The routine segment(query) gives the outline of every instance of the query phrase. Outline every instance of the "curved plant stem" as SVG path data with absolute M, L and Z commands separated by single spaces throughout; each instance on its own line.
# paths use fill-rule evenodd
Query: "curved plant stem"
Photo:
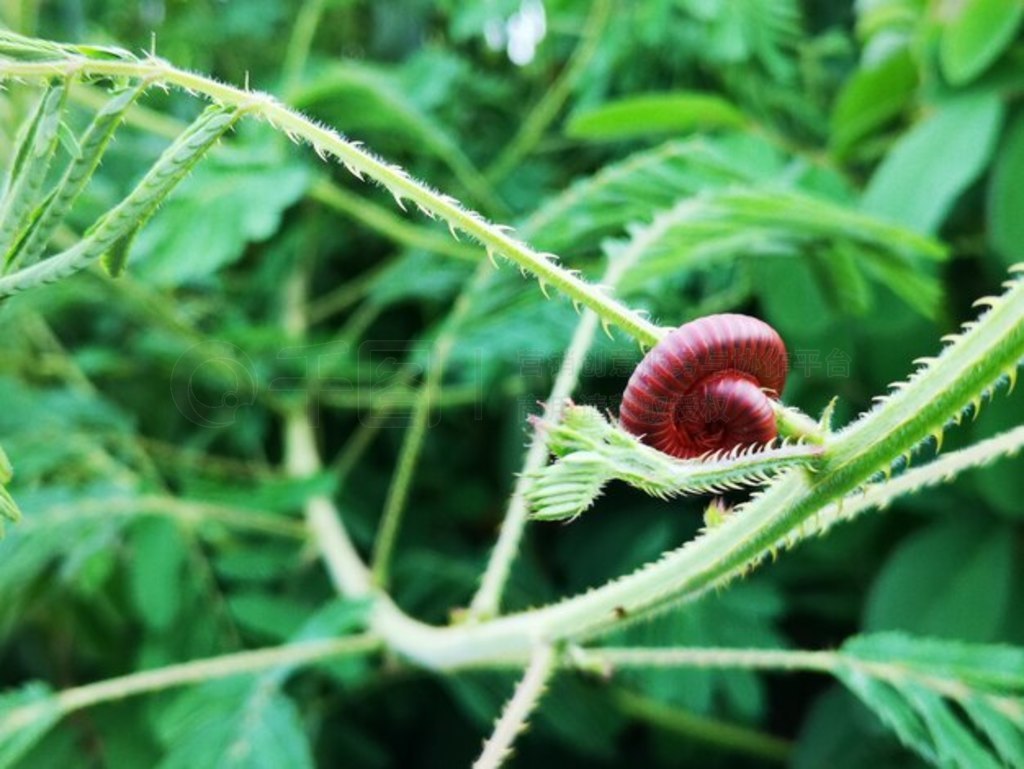
M 486 169 L 485 176 L 490 180 L 501 179 L 527 155 L 542 137 L 544 132 L 555 118 L 596 53 L 601 36 L 609 20 L 614 4 L 613 0 L 597 0 L 593 5 L 582 32 L 580 41 L 562 73 L 545 91 L 543 97 L 537 102 L 512 139 L 501 152 L 491 166 Z
M 884 509 L 896 499 L 922 489 L 951 481 L 964 471 L 986 465 L 999 458 L 1018 454 L 1024 447 L 1024 425 L 995 436 L 968 447 L 941 456 L 922 466 L 913 468 L 890 480 L 867 485 L 863 489 L 828 506 L 814 520 L 814 527 L 817 532 L 823 532 L 835 523 L 848 521 L 865 511 L 875 509 Z
M 839 652 L 821 651 L 796 651 L 776 649 L 743 649 L 702 647 L 630 648 L 603 647 L 592 649 L 575 649 L 565 656 L 565 660 L 586 668 L 718 668 L 778 671 L 807 671 L 830 673 L 837 669 L 841 657 Z
M 369 575 L 347 533 L 338 520 L 339 512 L 330 498 L 322 493 L 309 498 L 305 505 L 306 522 L 313 539 L 324 558 L 333 584 L 344 595 L 357 596 L 367 594 L 370 584 Z M 291 477 L 301 478 L 317 473 L 322 469 L 312 422 L 304 409 L 286 415 L 284 429 L 284 462 L 286 471 Z M 283 324 L 287 335 L 296 340 L 302 340 L 308 325 L 306 310 L 306 295 L 308 275 L 305 265 L 298 264 L 284 287 L 284 311 Z
M 492 734 L 485 743 L 481 755 L 473 765 L 473 769 L 498 769 L 511 754 L 512 744 L 519 733 L 525 729 L 528 717 L 538 703 L 555 668 L 556 656 L 552 647 L 544 645 L 537 648 L 532 654 L 530 663 L 498 721 Z

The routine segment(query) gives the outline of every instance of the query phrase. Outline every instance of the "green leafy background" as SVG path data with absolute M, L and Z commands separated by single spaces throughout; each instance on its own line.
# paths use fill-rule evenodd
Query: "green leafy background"
M 784 399 L 816 414 L 836 395 L 838 424 L 855 416 L 972 313 L 972 300 L 996 292 L 1009 264 L 1024 259 L 1024 71 L 1019 0 L 837 2 L 678 0 L 619 3 L 552 123 L 506 174 L 491 165 L 567 66 L 592 5 L 578 0 L 546 1 L 546 33 L 528 64 L 511 63 L 500 33 L 523 6 L 511 0 L 307 0 L 301 12 L 320 9 L 305 67 L 288 72 L 297 8 L 283 0 L 93 3 L 0 2 L 0 19 L 18 31 L 54 39 L 147 47 L 154 31 L 159 53 L 179 65 L 270 90 L 498 220 L 516 222 L 529 241 L 597 279 L 604 259 L 659 217 L 674 217 L 660 242 L 621 288 L 625 299 L 666 325 L 727 308 L 759 314 L 781 330 L 795 365 Z M 179 187 L 131 244 L 127 274 L 115 281 L 95 270 L 0 306 L 0 440 L 17 470 L 10 489 L 25 515 L 0 544 L 0 714 L 59 688 L 157 666 L 305 637 L 332 593 L 317 561 L 299 540 L 149 510 L 154 494 L 248 508 L 288 522 L 313 492 L 333 493 L 361 550 L 368 551 L 408 418 L 398 412 L 340 479 L 336 472 L 368 412 L 322 395 L 317 431 L 330 466 L 312 481 L 287 480 L 280 469 L 280 412 L 315 378 L 328 390 L 393 387 L 404 371 L 415 385 L 431 344 L 481 253 L 439 253 L 442 228 L 396 211 L 387 195 L 321 165 L 264 127 L 244 125 Z M 618 633 L 616 644 L 832 648 L 860 632 L 896 631 L 971 642 L 1024 644 L 1024 480 L 1019 459 L 1009 459 L 828 534 L 723 592 Z M 96 708 L 52 728 L 45 718 L 0 749 L 0 767 L 145 767 L 468 766 L 508 694 L 511 677 L 486 671 L 442 678 L 348 662 L 290 675 L 238 678 Z M 570 674 L 557 679 L 512 762 L 518 766 L 914 767 L 923 760 L 883 726 L 893 702 L 818 677 L 684 670 L 624 673 L 607 682 Z M 394 566 L 394 597 L 412 615 L 440 623 L 471 598 L 529 436 L 526 419 L 547 392 L 578 316 L 507 268 L 496 275 L 462 321 L 426 443 Z M 657 502 L 615 485 L 588 518 L 573 526 L 531 525 L 508 591 L 509 608 L 522 608 L 603 583 L 695 535 L 704 500 Z M 119 134 L 71 223 L 82 226 L 124 195 L 196 106 L 181 95 L 151 93 Z M 576 400 L 612 408 L 639 353 L 619 335 L 596 344 Z M 299 355 L 280 328 L 281 285 L 299 259 L 312 264 L 315 323 Z M 946 439 L 949 447 L 1021 424 L 1024 400 L 1002 397 Z M 16 85 L 0 93 L 0 152 L 7 153 L 39 90 Z M 324 182 L 392 217 L 382 228 L 326 198 Z M 896 732 L 925 756 L 935 742 Z M 359 619 L 332 617 L 326 627 L 357 628 Z M 396 222 L 416 226 L 416 242 L 401 239 Z M 394 351 L 397 368 L 381 367 L 380 350 Z M 73 114 L 86 121 L 88 102 L 72 100 Z

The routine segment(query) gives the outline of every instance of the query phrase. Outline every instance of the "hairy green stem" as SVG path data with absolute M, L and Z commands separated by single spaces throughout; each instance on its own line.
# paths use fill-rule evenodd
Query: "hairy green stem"
M 528 717 L 536 706 L 544 692 L 547 682 L 555 670 L 557 659 L 554 649 L 547 645 L 538 647 L 532 654 L 530 662 L 523 676 L 497 722 L 494 731 L 485 743 L 481 755 L 473 765 L 473 769 L 498 769 L 511 754 L 512 744 L 519 733 L 525 729 Z
M 541 283 L 550 285 L 577 303 L 593 309 L 607 322 L 616 325 L 643 345 L 654 346 L 666 331 L 570 271 L 559 266 L 554 256 L 537 252 L 508 233 L 507 229 L 489 222 L 476 212 L 466 209 L 451 197 L 438 193 L 411 177 L 402 169 L 381 159 L 327 127 L 318 124 L 265 93 L 246 91 L 205 76 L 179 69 L 156 57 L 133 61 L 92 59 L 68 54 L 65 58 L 48 61 L 22 61 L 0 60 L 0 78 L 33 78 L 93 76 L 135 77 L 176 86 L 262 119 L 294 138 L 309 143 L 318 153 L 335 157 L 357 176 L 364 174 L 388 189 L 399 203 L 407 199 L 429 215 L 441 218 L 454 230 L 462 231 L 477 241 L 490 253 L 505 257 L 536 277 Z

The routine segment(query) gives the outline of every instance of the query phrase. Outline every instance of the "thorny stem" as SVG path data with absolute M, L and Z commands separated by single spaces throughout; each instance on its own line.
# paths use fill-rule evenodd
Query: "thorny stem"
M 485 743 L 481 755 L 473 765 L 473 769 L 498 769 L 510 755 L 514 740 L 523 729 L 530 714 L 539 701 L 545 689 L 547 682 L 554 671 L 557 658 L 553 648 L 545 645 L 537 648 L 531 656 L 531 660 L 522 678 L 501 715 L 490 738 Z
M 575 302 L 593 309 L 607 322 L 618 326 L 643 345 L 650 347 L 657 343 L 666 331 L 588 283 L 573 272 L 558 266 L 553 256 L 536 252 L 475 212 L 465 209 L 454 199 L 434 191 L 411 177 L 402 169 L 375 156 L 328 127 L 319 125 L 266 93 L 243 90 L 208 77 L 176 68 L 166 61 L 155 57 L 132 61 L 103 60 L 69 55 L 62 59 L 50 61 L 22 61 L 0 60 L 0 78 L 35 78 L 88 76 L 135 77 L 176 86 L 223 104 L 235 106 L 246 114 L 261 118 L 290 136 L 308 143 L 320 153 L 335 157 L 358 176 L 364 174 L 387 188 L 398 201 L 409 200 L 430 216 L 440 217 L 454 230 L 460 230 L 481 243 L 488 252 L 506 257 L 544 283 L 549 284 Z

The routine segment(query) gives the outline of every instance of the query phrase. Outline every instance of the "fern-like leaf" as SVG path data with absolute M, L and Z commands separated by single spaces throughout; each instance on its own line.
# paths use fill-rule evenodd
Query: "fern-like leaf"
M 8 263 L 12 266 L 34 263 L 39 258 L 57 227 L 62 221 L 98 166 L 105 151 L 128 109 L 141 95 L 145 89 L 145 82 L 120 92 L 100 109 L 79 141 L 78 153 L 68 165 L 63 175 L 51 192 L 34 213 L 27 228 L 21 235 L 8 254 Z
M 67 95 L 67 82 L 62 80 L 46 88 L 33 116 L 22 129 L 19 143 L 14 152 L 12 165 L 5 180 L 2 200 L 0 200 L 0 251 L 4 265 L 10 261 L 12 245 L 17 241 L 18 232 L 29 225 L 29 214 L 38 202 L 50 163 L 57 147 L 59 131 Z
M 937 281 L 921 271 L 920 261 L 944 259 L 946 252 L 936 241 L 864 214 L 843 205 L 806 194 L 766 187 L 754 188 L 729 188 L 705 193 L 681 202 L 657 216 L 650 226 L 631 233 L 633 239 L 646 237 L 649 241 L 644 259 L 622 284 L 626 292 L 675 272 L 680 261 L 690 264 L 750 255 L 803 253 L 812 258 L 819 243 L 850 249 L 844 253 L 854 253 L 882 280 L 914 307 L 925 313 L 933 313 L 940 292 Z M 658 229 L 656 239 L 646 234 L 647 229 Z M 842 257 L 835 258 L 839 262 L 838 269 L 844 268 Z
M 83 269 L 106 253 L 120 241 L 136 232 L 174 188 L 217 141 L 235 124 L 241 113 L 238 109 L 213 106 L 206 109 L 165 151 L 131 193 L 93 225 L 76 245 L 44 261 L 31 265 L 0 279 L 0 297 L 8 296 L 33 287 L 58 280 Z
M 644 444 L 608 421 L 593 407 L 570 405 L 558 425 L 540 425 L 549 431 L 549 448 L 558 460 L 536 473 L 534 483 L 526 495 L 534 520 L 562 520 L 576 517 L 592 505 L 608 482 L 615 479 L 622 480 L 650 495 L 665 498 L 687 494 L 715 493 L 764 483 L 782 471 L 798 466 L 811 466 L 822 451 L 821 447 L 795 444 L 776 447 L 750 447 L 712 453 L 698 459 L 678 460 Z
M 857 637 L 844 644 L 836 676 L 893 730 L 903 743 L 937 766 L 965 769 L 997 769 L 1001 766 L 1024 767 L 1024 648 L 974 645 L 952 641 L 921 639 L 895 633 Z

